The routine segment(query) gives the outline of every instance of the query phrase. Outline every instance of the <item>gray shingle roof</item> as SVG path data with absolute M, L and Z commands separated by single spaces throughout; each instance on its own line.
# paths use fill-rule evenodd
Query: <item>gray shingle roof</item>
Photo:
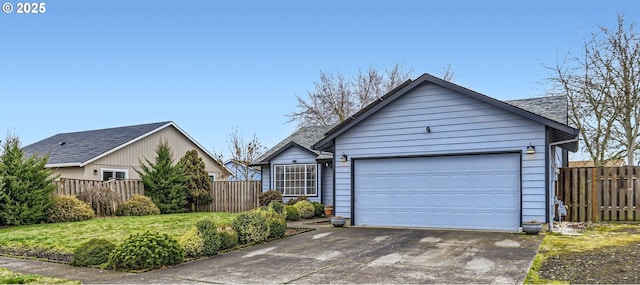
M 567 98 L 561 95 L 559 96 L 550 96 L 537 98 L 523 99 L 504 101 L 504 102 L 517 107 L 564 124 L 568 123 L 567 113 L 568 114 Z
M 310 147 L 324 137 L 325 133 L 335 126 L 311 126 L 301 127 L 266 152 L 258 158 L 251 164 L 255 164 L 254 165 L 267 163 L 271 159 L 273 155 L 277 153 L 284 147 L 293 142 L 303 147 L 309 151 L 318 154 L 320 159 L 325 157 L 318 151 L 313 149 Z
M 73 164 L 81 165 L 105 153 L 172 122 L 171 121 L 112 128 L 58 134 L 24 147 L 23 150 L 27 157 L 35 155 L 43 155 L 50 154 L 48 165 Z

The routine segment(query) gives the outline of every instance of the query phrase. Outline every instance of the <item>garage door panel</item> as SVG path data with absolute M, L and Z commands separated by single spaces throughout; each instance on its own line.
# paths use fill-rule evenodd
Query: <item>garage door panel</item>
M 492 154 L 486 155 L 358 160 L 355 164 L 355 224 L 360 225 L 396 226 L 478 229 L 487 229 L 517 231 L 519 225 L 520 205 L 520 172 L 519 154 Z

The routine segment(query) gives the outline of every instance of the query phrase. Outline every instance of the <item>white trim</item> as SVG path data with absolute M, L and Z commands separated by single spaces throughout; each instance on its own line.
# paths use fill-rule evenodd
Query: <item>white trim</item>
M 312 197 L 319 197 L 320 189 L 319 191 L 318 182 L 320 179 L 319 172 L 318 168 L 319 168 L 317 163 L 298 163 L 296 164 L 275 164 L 271 169 L 272 173 L 271 174 L 272 178 L 271 183 L 272 181 L 272 189 L 278 190 L 275 185 L 276 183 L 276 168 L 280 166 L 285 168 L 285 170 L 287 166 L 305 166 L 304 190 L 304 194 L 291 194 L 287 195 L 284 188 L 282 192 L 283 197 L 293 197 L 302 195 Z M 315 194 L 309 194 L 308 192 L 307 179 L 308 181 L 307 174 L 307 166 L 315 166 Z M 282 181 L 286 181 L 286 174 L 284 180 Z
M 128 179 L 129 177 L 129 170 L 127 169 L 123 169 L 105 168 L 100 168 L 100 180 L 103 180 L 104 182 L 104 173 L 107 172 L 123 172 L 125 177 L 124 178 L 124 179 Z M 113 176 L 114 179 L 117 179 L 115 178 L 117 177 Z
M 54 168 L 71 167 L 80 167 L 84 166 L 80 163 L 60 163 L 58 164 L 47 164 L 46 163 L 45 168 Z

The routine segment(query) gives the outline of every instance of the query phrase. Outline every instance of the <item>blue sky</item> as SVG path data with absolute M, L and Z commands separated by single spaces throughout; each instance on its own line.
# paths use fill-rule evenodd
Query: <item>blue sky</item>
M 265 146 L 270 148 L 296 128 L 284 115 L 296 109 L 296 95 L 305 95 L 319 75 L 320 70 L 351 75 L 370 66 L 384 68 L 400 63 L 407 69 L 413 69 L 413 78 L 427 72 L 439 76 L 448 64 L 455 73 L 454 82 L 500 100 L 543 96 L 550 87 L 543 82 L 551 74 L 542 65 L 553 65 L 569 52 L 578 55 L 583 42 L 599 26 L 615 27 L 617 10 L 624 13 L 628 22 L 640 22 L 640 1 L 114 1 L 42 1 L 46 6 L 45 14 L 16 14 L 16 0 L 3 0 L 14 6 L 14 12 L 0 14 L 0 131 L 13 133 L 19 136 L 24 146 L 58 133 L 104 128 L 172 120 L 209 150 L 226 151 L 228 135 L 234 126 L 248 139 L 254 132 Z

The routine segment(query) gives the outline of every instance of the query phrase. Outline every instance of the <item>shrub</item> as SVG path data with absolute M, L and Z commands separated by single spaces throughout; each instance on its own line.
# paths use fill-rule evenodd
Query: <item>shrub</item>
M 202 254 L 206 256 L 210 256 L 218 254 L 220 250 L 221 246 L 221 241 L 219 236 L 217 232 L 217 225 L 213 220 L 209 219 L 205 219 L 197 222 L 196 225 L 198 232 L 202 238 L 203 242 L 203 250 Z
M 324 206 L 323 204 L 319 202 L 311 201 L 311 202 L 314 207 L 314 216 L 317 217 L 321 217 L 324 212 Z
M 199 233 L 198 228 L 195 226 L 185 232 L 180 239 L 179 242 L 183 250 L 185 257 L 194 258 L 199 257 L 203 255 L 204 246 L 204 242 L 202 237 Z
M 265 206 L 270 204 L 270 203 L 275 201 L 280 202 L 281 202 L 283 198 L 281 192 L 276 190 L 269 190 L 265 192 L 262 192 L 259 196 L 259 201 L 261 206 Z
M 155 215 L 160 214 L 160 210 L 153 202 L 150 198 L 142 195 L 134 195 L 129 200 L 118 206 L 116 213 L 119 216 L 134 216 Z
M 223 224 L 225 225 L 221 225 L 217 228 L 217 232 L 220 238 L 221 244 L 221 249 L 229 249 L 235 247 L 238 243 L 238 233 L 234 230 L 232 226 L 228 224 Z
M 286 205 L 290 205 L 292 206 L 301 201 L 308 201 L 308 197 L 303 195 L 295 198 L 293 198 L 288 201 L 287 201 Z
M 251 211 L 242 213 L 236 217 L 232 224 L 233 227 L 236 231 L 238 233 L 239 243 L 243 244 L 256 243 L 264 241 L 268 236 L 269 230 L 269 226 L 265 215 L 263 211 L 257 210 L 251 210 Z
M 298 211 L 300 219 L 308 219 L 313 217 L 315 213 L 315 209 L 312 203 L 308 201 L 302 201 L 297 202 L 294 206 Z
M 269 227 L 269 231 L 268 238 L 279 238 L 283 237 L 286 233 L 287 224 L 285 218 L 280 214 L 271 209 L 268 211 L 263 212 L 267 219 Z
M 293 206 L 289 205 L 288 205 L 284 207 L 285 215 L 286 220 L 295 221 L 299 220 L 299 214 L 297 208 Z
M 85 267 L 88 266 L 94 266 L 104 264 L 108 262 L 108 258 L 110 254 L 116 247 L 113 243 L 108 240 L 99 238 L 94 238 L 82 244 L 74 250 L 71 262 L 72 265 Z
M 47 221 L 50 223 L 69 222 L 87 220 L 93 218 L 95 214 L 91 207 L 86 203 L 79 200 L 74 196 L 56 196 L 53 197 L 54 205 L 46 211 Z
M 109 264 L 115 269 L 135 270 L 154 269 L 160 268 L 166 266 L 177 264 L 183 261 L 184 256 L 183 251 L 178 242 L 170 237 L 166 234 L 152 233 L 148 232 L 135 234 L 130 236 L 123 241 L 121 245 L 117 246 L 109 256 Z
M 269 207 L 274 211 L 279 214 L 283 214 L 284 212 L 284 205 L 280 202 L 274 201 L 269 204 Z
M 107 187 L 95 187 L 83 191 L 77 195 L 78 199 L 85 202 L 89 204 L 95 212 L 97 216 L 112 216 L 116 215 L 117 208 L 122 202 L 121 195 Z

